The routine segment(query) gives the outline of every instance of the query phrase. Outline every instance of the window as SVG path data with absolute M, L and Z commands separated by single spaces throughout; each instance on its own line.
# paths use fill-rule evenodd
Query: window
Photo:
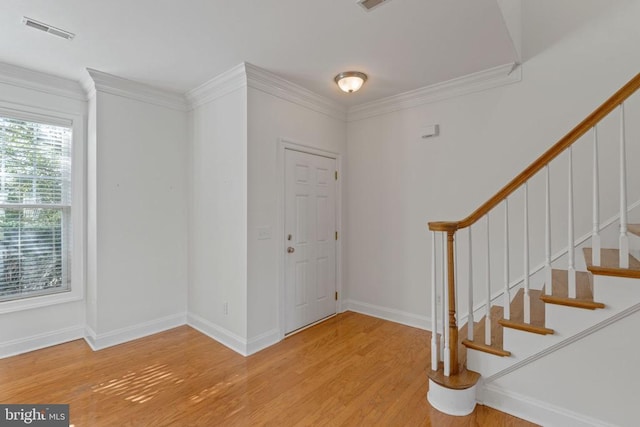
M 62 292 L 70 290 L 71 190 L 71 152 L 72 130 L 71 125 L 51 124 L 8 117 L 0 114 L 0 302 Z

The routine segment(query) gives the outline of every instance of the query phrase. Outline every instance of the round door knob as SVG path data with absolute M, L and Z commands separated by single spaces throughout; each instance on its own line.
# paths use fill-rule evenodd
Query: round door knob
M 292 247 L 288 247 L 287 250 L 288 253 L 294 253 L 295 251 L 296 250 Z

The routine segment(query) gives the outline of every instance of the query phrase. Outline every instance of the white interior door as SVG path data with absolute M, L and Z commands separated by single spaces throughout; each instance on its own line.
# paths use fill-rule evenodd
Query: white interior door
M 335 292 L 336 288 L 336 183 L 334 174 L 336 169 L 336 159 L 286 149 L 285 155 L 285 245 L 283 249 L 286 253 L 285 273 L 285 334 L 336 313 Z

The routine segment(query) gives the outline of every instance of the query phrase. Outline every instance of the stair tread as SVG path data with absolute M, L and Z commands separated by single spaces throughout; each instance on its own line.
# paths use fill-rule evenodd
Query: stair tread
M 542 291 L 538 290 L 529 290 L 530 300 L 530 323 L 525 323 L 524 318 L 524 289 L 520 289 L 511 302 L 510 307 L 510 319 L 501 319 L 499 322 L 502 326 L 534 333 L 543 334 L 554 334 L 553 330 L 545 327 L 545 304 L 540 298 Z
M 479 373 L 463 368 L 456 374 L 451 376 L 444 376 L 444 366 L 443 362 L 439 362 L 437 370 L 428 369 L 428 378 L 442 386 L 450 389 L 461 390 L 470 388 L 478 382 L 481 376 Z
M 485 316 L 478 322 L 474 322 L 474 339 L 471 341 L 467 339 L 462 339 L 462 344 L 466 347 L 500 356 L 509 356 L 510 352 L 504 350 L 503 345 L 503 328 L 498 321 L 503 318 L 503 308 L 500 306 L 493 306 L 491 309 L 491 326 L 492 332 L 490 345 L 485 344 Z M 460 337 L 466 337 L 468 324 L 461 329 Z
M 577 308 L 591 309 L 604 308 L 604 304 L 594 301 L 593 296 L 591 277 L 589 273 L 580 271 L 576 272 L 576 298 L 569 298 L 568 293 L 568 270 L 552 269 L 552 294 L 543 293 L 540 298 L 543 302 L 552 304 L 569 306 Z M 545 292 L 548 288 L 545 285 Z
M 638 236 L 640 236 L 640 224 L 628 224 L 627 229 L 628 227 L 628 231 Z
M 594 266 L 592 263 L 592 248 L 584 248 L 583 250 L 587 267 L 587 270 L 594 274 L 621 277 L 636 278 L 640 278 L 640 261 L 631 255 L 629 255 L 629 268 L 619 268 L 619 249 L 601 249 L 601 266 Z

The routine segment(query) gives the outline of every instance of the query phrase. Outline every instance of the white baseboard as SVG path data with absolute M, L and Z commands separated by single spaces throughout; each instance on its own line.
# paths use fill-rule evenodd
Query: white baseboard
M 256 353 L 264 349 L 281 341 L 282 339 L 282 335 L 278 329 L 272 329 L 248 340 L 247 349 L 247 355 L 251 355 Z
M 236 352 L 244 356 L 248 355 L 248 349 L 247 340 L 201 317 L 191 313 L 188 313 L 187 318 L 187 324 L 197 330 Z
M 351 311 L 391 321 L 413 327 L 431 331 L 431 320 L 425 316 L 415 314 L 390 308 L 352 300 L 347 300 L 345 303 L 345 311 Z
M 91 348 L 95 351 L 144 337 L 180 326 L 187 324 L 186 314 L 180 313 L 153 320 L 112 331 L 107 333 L 97 334 L 87 326 L 85 329 L 85 340 Z
M 70 341 L 83 338 L 84 334 L 84 327 L 81 325 L 67 328 L 18 339 L 2 343 L 0 343 L 0 359 L 60 344 Z
M 485 405 L 501 411 L 546 427 L 563 427 L 567 426 L 578 427 L 614 427 L 614 425 L 557 406 L 515 393 L 492 384 L 488 384 L 479 388 L 478 393 L 478 401 Z

